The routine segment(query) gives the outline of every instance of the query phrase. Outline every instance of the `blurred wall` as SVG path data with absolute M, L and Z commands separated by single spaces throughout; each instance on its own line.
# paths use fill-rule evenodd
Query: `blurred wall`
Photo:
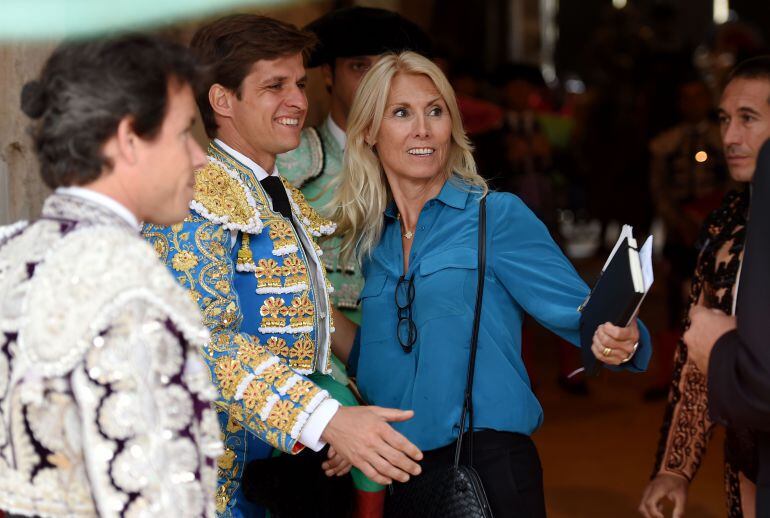
M 19 109 L 19 96 L 22 84 L 37 74 L 42 64 L 53 47 L 53 44 L 31 44 L 16 43 L 0 45 L 0 225 L 19 219 L 28 219 L 37 216 L 47 191 L 40 180 L 27 131 L 29 120 Z
M 23 84 L 37 76 L 45 60 L 57 42 L 25 43 L 0 43 L 0 226 L 21 219 L 36 218 L 49 191 L 39 178 L 38 166 L 27 131 L 30 121 L 19 109 L 19 96 Z M 290 7 L 275 8 L 253 11 L 287 21 L 301 27 L 305 25 L 331 8 L 334 3 L 327 0 L 303 3 L 295 3 Z M 318 71 L 309 71 L 309 95 L 311 106 L 308 123 L 321 121 L 326 112 L 326 94 Z M 196 29 L 208 20 L 200 20 L 159 29 L 159 33 L 186 44 Z M 202 142 L 206 140 L 200 123 L 197 138 Z

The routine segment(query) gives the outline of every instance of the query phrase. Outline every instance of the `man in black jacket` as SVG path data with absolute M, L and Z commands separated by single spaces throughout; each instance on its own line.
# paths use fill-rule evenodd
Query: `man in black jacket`
M 745 251 L 740 274 L 735 316 L 729 316 L 717 310 L 696 306 L 690 312 L 691 325 L 684 337 L 690 356 L 699 368 L 708 374 L 709 408 L 712 419 L 722 424 L 744 426 L 756 430 L 759 453 L 759 471 L 757 485 L 757 516 L 770 516 L 770 343 L 765 325 L 770 317 L 770 141 L 770 70 L 770 56 L 747 61 L 738 67 L 726 89 L 737 89 L 731 103 L 720 105 L 720 120 L 726 145 L 727 159 L 731 167 L 740 167 L 754 173 Z

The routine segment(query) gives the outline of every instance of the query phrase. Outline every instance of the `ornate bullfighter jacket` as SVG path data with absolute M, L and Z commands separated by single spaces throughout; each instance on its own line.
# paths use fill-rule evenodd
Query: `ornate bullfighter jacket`
M 680 339 L 676 353 L 673 377 L 661 432 L 653 475 L 660 473 L 675 473 L 692 481 L 698 470 L 715 425 L 708 416 L 708 395 L 706 378 L 688 357 L 686 347 Z M 750 194 L 748 189 L 728 192 L 720 208 L 712 212 L 703 224 L 699 244 L 701 250 L 691 285 L 688 310 L 695 303 L 718 309 L 727 314 L 734 314 L 735 289 L 743 253 Z M 725 454 L 725 482 L 729 518 L 743 516 L 738 474 L 742 472 L 749 481 L 754 482 L 757 476 L 758 460 L 754 436 L 751 431 L 737 427 L 728 427 L 726 431 Z M 689 319 L 685 315 L 684 328 L 689 327 Z
M 56 192 L 46 200 L 40 220 L 0 228 L 0 509 L 16 514 L 34 516 L 113 517 L 214 516 L 214 494 L 216 487 L 216 460 L 222 451 L 216 414 L 210 403 L 217 396 L 199 352 L 209 339 L 196 308 L 133 227 L 111 210 L 81 198 Z
M 284 181 L 296 225 L 272 209 L 272 204 L 252 170 L 237 160 L 214 141 L 208 148 L 209 164 L 196 173 L 196 186 L 190 214 L 183 223 L 169 227 L 145 226 L 144 233 L 161 259 L 200 308 L 212 338 L 202 351 L 219 392 L 216 404 L 226 452 L 219 460 L 219 486 L 217 494 L 217 510 L 220 516 L 241 516 L 249 513 L 240 488 L 240 477 L 248 461 L 265 456 L 262 441 L 285 452 L 295 452 L 302 448 L 298 438 L 309 416 L 329 395 L 304 376 L 315 372 L 330 373 L 330 334 L 333 330 L 328 294 L 331 289 L 324 275 L 319 256 L 321 252 L 312 238 L 334 232 L 335 226 L 323 219 L 309 206 L 301 192 Z

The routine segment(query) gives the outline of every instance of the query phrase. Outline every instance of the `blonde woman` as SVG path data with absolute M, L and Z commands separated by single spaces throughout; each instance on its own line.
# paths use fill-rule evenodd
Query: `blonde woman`
M 589 290 L 552 240 L 543 224 L 514 195 L 490 192 L 478 174 L 461 121 L 454 94 L 445 76 L 431 61 L 413 52 L 384 56 L 365 76 L 353 103 L 348 126 L 348 142 L 336 200 L 344 253 L 361 260 L 366 282 L 361 296 L 363 316 L 359 339 L 352 356 L 363 396 L 372 404 L 415 410 L 413 419 L 393 425 L 424 452 L 423 473 L 449 466 L 461 413 L 476 292 L 479 199 L 487 193 L 487 261 L 474 390 L 474 466 L 481 476 L 495 516 L 545 516 L 540 462 L 530 435 L 542 421 L 542 409 L 531 390 L 522 360 L 520 330 L 524 311 L 570 342 L 579 343 L 577 309 Z M 604 363 L 639 371 L 645 368 L 651 352 L 648 333 L 635 322 L 626 329 L 605 324 L 596 331 L 593 352 Z

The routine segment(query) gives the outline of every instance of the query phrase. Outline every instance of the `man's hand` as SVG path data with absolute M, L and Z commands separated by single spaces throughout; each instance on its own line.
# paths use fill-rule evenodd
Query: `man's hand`
M 618 365 L 627 361 L 634 355 L 640 336 L 636 318 L 626 327 L 618 327 L 608 322 L 598 327 L 594 334 L 591 348 L 594 355 L 598 360 L 606 364 L 613 365 Z
M 340 456 L 333 447 L 329 447 L 327 458 L 328 460 L 322 463 L 322 467 L 327 477 L 338 476 L 342 476 L 348 473 L 352 467 L 352 464 Z
M 682 476 L 665 473 L 659 473 L 650 482 L 645 489 L 638 510 L 643 517 L 648 518 L 664 518 L 662 511 L 662 502 L 664 497 L 674 503 L 674 508 L 672 514 L 672 518 L 683 518 L 686 505 L 687 495 L 689 484 L 688 480 Z
M 389 425 L 388 421 L 404 421 L 413 417 L 413 412 L 372 406 L 340 407 L 320 437 L 333 448 L 337 456 L 361 470 L 368 478 L 385 486 L 393 481 L 406 482 L 413 475 L 418 475 L 422 470 L 417 462 L 423 458 L 419 449 Z M 329 464 L 328 470 L 325 466 L 325 471 L 336 471 L 337 464 Z
M 689 311 L 690 325 L 683 337 L 685 343 L 688 349 L 688 358 L 692 360 L 701 372 L 706 375 L 711 351 L 717 340 L 726 333 L 736 328 L 736 320 L 734 316 L 730 316 L 719 310 L 707 308 L 701 305 L 694 305 Z

